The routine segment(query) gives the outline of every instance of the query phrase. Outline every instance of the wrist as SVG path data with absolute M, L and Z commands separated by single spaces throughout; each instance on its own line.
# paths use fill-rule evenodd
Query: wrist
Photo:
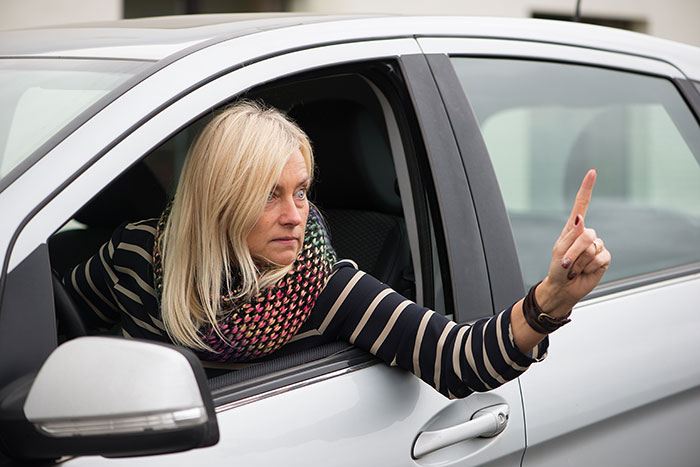
M 544 312 L 554 317 L 560 318 L 568 315 L 572 308 L 573 307 L 566 298 L 562 296 L 562 292 L 560 288 L 553 285 L 552 284 L 548 276 L 535 288 L 535 299 L 540 309 Z
M 562 308 L 556 300 L 558 296 L 549 292 L 553 289 L 547 285 L 541 287 L 544 281 L 542 281 L 531 288 L 523 300 L 522 305 L 523 315 L 527 323 L 534 332 L 541 334 L 549 334 L 571 321 L 569 317 L 571 313 L 570 308 L 564 315 L 556 315 L 556 310 Z M 542 287 L 541 295 L 548 305 L 557 307 L 553 310 L 545 311 L 539 303 L 536 297 L 536 291 Z

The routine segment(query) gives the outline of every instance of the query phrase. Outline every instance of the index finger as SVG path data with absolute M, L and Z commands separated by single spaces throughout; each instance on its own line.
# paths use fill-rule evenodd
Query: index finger
M 571 228 L 574 224 L 575 219 L 579 215 L 585 217 L 591 198 L 596 179 L 597 173 L 595 169 L 590 169 L 584 177 L 575 199 L 574 205 L 566 227 Z

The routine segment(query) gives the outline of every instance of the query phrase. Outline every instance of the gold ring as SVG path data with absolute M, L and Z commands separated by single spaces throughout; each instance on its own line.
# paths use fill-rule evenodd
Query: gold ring
M 596 255 L 602 252 L 603 248 L 604 247 L 600 244 L 599 244 L 597 239 L 593 241 L 593 244 L 595 248 L 595 255 Z

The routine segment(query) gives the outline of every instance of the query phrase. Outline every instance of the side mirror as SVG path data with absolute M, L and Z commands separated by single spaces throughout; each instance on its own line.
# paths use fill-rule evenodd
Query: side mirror
M 82 337 L 67 342 L 55 349 L 34 378 L 29 377 L 19 380 L 0 391 L 0 441 L 6 454 L 19 459 L 49 459 L 63 456 L 94 455 L 118 457 L 167 453 L 214 445 L 219 437 L 217 421 L 205 374 L 196 356 L 187 350 L 164 344 L 111 337 Z

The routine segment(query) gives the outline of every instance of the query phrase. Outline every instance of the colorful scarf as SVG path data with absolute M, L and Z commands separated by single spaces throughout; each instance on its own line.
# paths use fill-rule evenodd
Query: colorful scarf
M 214 351 L 195 351 L 201 359 L 220 362 L 243 362 L 261 358 L 279 349 L 293 337 L 308 317 L 337 260 L 321 217 L 315 207 L 311 206 L 309 212 L 302 249 L 289 273 L 272 286 L 260 292 L 247 302 L 234 298 L 241 287 L 236 285 L 229 291 L 223 290 L 221 298 L 221 313 L 218 324 L 224 340 L 216 333 L 210 323 L 204 325 L 198 330 L 203 342 Z M 159 306 L 161 302 L 163 275 L 162 261 L 158 245 L 170 211 L 169 206 L 159 220 L 154 248 L 154 283 Z

